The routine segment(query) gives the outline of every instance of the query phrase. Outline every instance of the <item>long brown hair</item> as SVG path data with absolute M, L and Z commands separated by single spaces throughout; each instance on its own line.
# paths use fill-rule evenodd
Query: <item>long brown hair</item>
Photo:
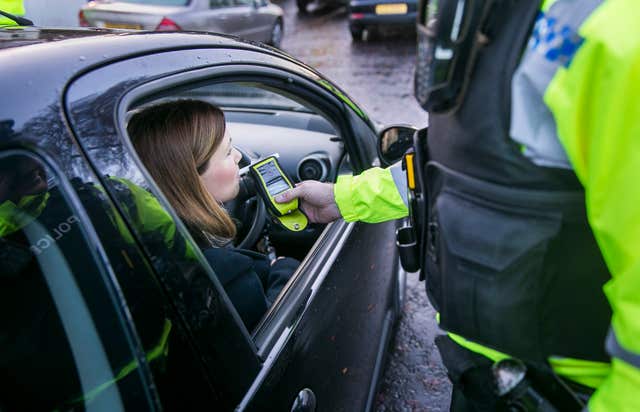
M 128 132 L 139 157 L 179 216 L 199 243 L 211 242 L 211 238 L 217 239 L 224 238 L 229 239 L 235 237 L 236 227 L 228 214 L 209 193 L 199 178 L 198 170 L 206 167 L 207 163 L 221 143 L 225 133 L 224 113 L 218 108 L 206 102 L 194 100 L 180 100 L 162 103 L 145 108 L 131 118 L 127 126 Z

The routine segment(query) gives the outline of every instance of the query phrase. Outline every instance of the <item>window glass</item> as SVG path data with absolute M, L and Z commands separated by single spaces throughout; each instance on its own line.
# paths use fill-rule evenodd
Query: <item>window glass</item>
M 58 409 L 117 410 L 148 407 L 148 392 L 136 354 L 137 350 L 124 330 L 125 325 L 106 279 L 104 267 L 97 263 L 95 249 L 87 244 L 82 216 L 67 201 L 68 196 L 55 173 L 36 157 L 26 153 L 14 151 L 0 153 L 0 284 L 0 410 L 54 410 Z
M 234 0 L 210 0 L 210 8 L 215 9 L 213 8 L 217 8 L 230 7 L 234 5 Z
M 118 0 L 125 3 L 144 4 L 148 5 L 171 6 L 185 6 L 189 4 L 192 0 Z
M 254 2 L 254 0 L 234 0 L 235 5 L 242 6 L 253 6 Z
M 294 182 L 299 180 L 298 165 L 312 154 L 319 160 L 308 168 L 324 173 L 325 180 L 333 180 L 343 151 L 334 126 L 310 104 L 279 89 L 255 82 L 221 82 L 192 85 L 147 98 L 143 104 L 130 111 L 127 126 L 129 137 L 142 162 L 164 195 L 188 227 L 248 329 L 252 331 L 286 288 L 300 262 L 306 255 L 323 229 L 322 225 L 313 226 L 303 233 L 292 233 L 268 221 L 268 215 L 256 219 L 258 210 L 255 197 L 236 198 L 234 193 L 231 197 L 217 198 L 217 188 L 236 184 L 238 169 L 247 165 L 253 160 L 278 152 L 280 165 Z M 216 203 L 225 202 L 221 213 L 231 216 L 237 235 L 232 240 L 223 232 L 216 232 L 199 223 L 194 211 L 207 213 L 208 202 Z M 227 141 L 244 153 L 245 157 L 233 154 Z M 216 138 L 220 138 L 220 147 L 209 152 L 207 145 L 213 147 Z M 202 113 L 213 113 L 220 109 L 225 119 Z M 187 152 L 178 152 L 172 148 L 189 146 Z M 201 123 L 206 130 L 190 127 Z M 224 138 L 215 132 L 226 129 Z
M 213 104 L 226 108 L 267 109 L 300 112 L 315 113 L 314 110 L 300 103 L 277 92 L 260 85 L 244 82 L 227 82 L 223 83 L 214 83 L 188 89 L 178 94 L 182 97 L 206 99 Z
M 92 223 L 101 238 L 102 243 L 135 326 L 147 362 L 151 372 L 163 406 L 166 410 L 197 409 L 199 405 L 216 402 L 215 394 L 209 387 L 197 354 L 193 350 L 188 332 L 173 307 L 170 295 L 157 280 L 143 253 L 138 247 L 123 218 L 112 205 L 102 186 L 95 184 L 87 185 L 72 181 Z M 146 199 L 153 201 L 148 193 L 122 178 L 109 177 L 108 182 L 118 190 L 123 201 L 122 207 L 129 213 L 147 213 Z M 146 219 L 137 220 L 147 226 L 145 238 L 154 243 L 164 242 L 164 231 L 153 225 L 153 213 Z

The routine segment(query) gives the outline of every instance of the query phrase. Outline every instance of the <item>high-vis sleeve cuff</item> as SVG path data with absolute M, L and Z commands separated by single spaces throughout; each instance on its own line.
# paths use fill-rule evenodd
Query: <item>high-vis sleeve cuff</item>
M 334 194 L 336 202 L 341 214 L 346 221 L 362 221 L 370 223 L 376 223 L 406 217 L 408 213 L 408 208 L 399 191 L 407 188 L 398 188 L 390 169 L 372 168 L 357 176 L 340 176 L 334 186 Z

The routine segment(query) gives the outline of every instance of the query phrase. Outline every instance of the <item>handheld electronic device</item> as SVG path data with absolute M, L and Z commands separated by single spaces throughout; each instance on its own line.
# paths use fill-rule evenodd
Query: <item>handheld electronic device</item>
M 286 203 L 277 203 L 274 198 L 277 195 L 293 187 L 291 181 L 282 170 L 275 156 L 270 156 L 249 166 L 249 169 L 254 180 L 257 191 L 263 199 L 271 215 L 284 227 L 292 231 L 302 231 L 308 226 L 308 219 L 299 209 L 298 198 Z

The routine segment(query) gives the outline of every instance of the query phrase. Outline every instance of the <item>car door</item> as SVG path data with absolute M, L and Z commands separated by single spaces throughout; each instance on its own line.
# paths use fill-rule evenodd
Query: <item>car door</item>
M 145 188 L 154 194 L 166 214 L 172 217 L 184 242 L 194 253 L 197 263 L 176 255 L 169 256 L 168 260 L 182 262 L 165 275 L 170 278 L 183 264 L 204 275 L 194 287 L 206 290 L 213 302 L 217 318 L 206 325 L 194 325 L 195 320 L 185 320 L 186 327 L 192 329 L 197 349 L 205 361 L 204 368 L 217 390 L 224 395 L 224 410 L 234 406 L 239 410 L 289 410 L 301 391 L 314 393 L 319 411 L 362 410 L 371 408 L 379 373 L 384 363 L 384 350 L 389 340 L 397 309 L 395 298 L 398 292 L 398 262 L 394 244 L 395 223 L 365 224 L 339 221 L 327 226 L 283 292 L 254 332 L 245 329 L 211 268 L 207 265 L 176 215 L 140 165 L 126 134 L 127 109 L 138 103 L 204 82 L 247 81 L 264 84 L 314 107 L 336 126 L 353 172 L 357 173 L 373 163 L 375 150 L 372 145 L 375 138 L 371 125 L 358 107 L 336 88 L 317 74 L 291 60 L 258 50 L 220 49 L 193 49 L 151 54 L 114 63 L 82 75 L 68 88 L 66 110 L 71 125 L 87 157 L 102 176 L 116 176 Z M 168 270 L 151 247 L 146 253 L 152 256 L 157 272 Z M 105 188 L 116 200 L 120 194 L 110 179 L 102 178 Z M 123 213 L 130 226 L 135 228 L 134 217 Z M 148 242 L 140 232 L 135 234 L 143 246 Z
M 196 18 L 199 23 L 199 30 L 208 31 L 212 31 L 235 35 L 247 39 L 246 35 L 250 34 L 249 25 L 251 15 L 254 8 L 244 4 L 240 4 L 235 0 L 209 0 L 209 10 L 202 10 Z
M 233 0 L 236 6 L 238 11 L 242 16 L 242 25 L 239 32 L 239 36 L 251 40 L 265 42 L 269 41 L 272 27 L 275 19 L 272 15 L 266 13 L 262 13 L 261 10 L 265 5 L 261 0 Z
M 16 146 L 0 149 L 0 173 L 4 185 L 10 182 L 14 189 L 11 193 L 22 198 L 13 205 L 4 191 L 0 197 L 2 209 L 0 236 L 0 253 L 2 261 L 0 281 L 2 328 L 0 367 L 0 406 L 2 410 L 130 410 L 149 411 L 158 410 L 159 403 L 143 345 L 144 337 L 137 335 L 114 272 L 118 262 L 111 262 L 89 213 L 80 199 L 84 188 L 98 189 L 78 176 L 85 176 L 80 167 L 73 171 L 33 145 L 50 130 L 32 129 L 36 133 L 28 133 L 33 140 L 25 142 L 25 147 Z M 66 145 L 62 139 L 57 142 L 60 149 Z M 64 173 L 72 173 L 70 181 Z

